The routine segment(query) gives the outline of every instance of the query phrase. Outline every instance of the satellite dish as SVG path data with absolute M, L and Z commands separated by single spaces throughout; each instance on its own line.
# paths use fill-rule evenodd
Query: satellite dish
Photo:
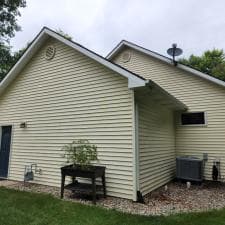
M 178 48 L 177 49 L 177 44 L 172 44 L 172 48 L 169 48 L 167 51 L 168 55 L 172 56 L 173 58 L 174 65 L 176 65 L 177 64 L 175 60 L 175 56 L 178 56 L 182 54 L 183 53 L 182 49 Z

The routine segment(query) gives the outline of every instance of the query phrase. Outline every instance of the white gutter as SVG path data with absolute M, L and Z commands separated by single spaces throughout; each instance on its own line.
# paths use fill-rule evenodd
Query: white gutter
M 179 63 L 177 64 L 177 68 L 179 68 L 188 72 L 204 79 L 210 81 L 223 87 L 225 87 L 225 82 L 214 77 L 199 71 L 192 68 Z

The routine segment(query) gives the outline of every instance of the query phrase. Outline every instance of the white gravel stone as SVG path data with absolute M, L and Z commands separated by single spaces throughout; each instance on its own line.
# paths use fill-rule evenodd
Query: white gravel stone
M 165 191 L 165 186 L 161 187 L 145 197 L 145 204 L 137 203 L 130 200 L 120 198 L 110 197 L 105 198 L 101 198 L 97 201 L 97 205 L 109 209 L 114 209 L 120 211 L 134 214 L 147 215 L 168 215 L 176 213 L 185 212 L 194 212 L 207 211 L 213 209 L 219 209 L 225 207 L 225 184 L 223 183 L 205 182 L 201 185 L 193 185 L 188 189 L 185 183 L 170 182 L 172 183 L 167 184 L 167 188 Z M 40 193 L 48 193 L 58 198 L 60 197 L 60 188 L 41 185 L 30 183 L 26 183 L 13 181 L 7 180 L 1 180 L 0 185 L 5 187 L 24 191 Z M 83 199 L 77 197 L 75 198 L 71 192 L 65 190 L 64 200 L 72 201 L 90 205 L 92 204 L 92 201 Z

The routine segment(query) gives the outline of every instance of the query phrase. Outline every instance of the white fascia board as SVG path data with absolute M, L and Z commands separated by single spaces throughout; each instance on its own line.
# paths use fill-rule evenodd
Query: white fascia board
M 1 83 L 0 84 L 0 95 L 4 90 L 18 74 L 28 62 L 40 47 L 44 41 L 50 37 L 52 37 L 65 44 L 80 52 L 90 58 L 98 62 L 103 65 L 128 79 L 128 88 L 140 87 L 145 85 L 146 80 L 143 78 L 137 76 L 131 72 L 128 71 L 117 65 L 112 63 L 104 58 L 81 46 L 63 37 L 47 28 L 44 28 L 28 48 L 26 51 L 13 67 L 8 73 Z
M 141 48 L 138 46 L 123 40 L 115 49 L 106 56 L 107 59 L 110 60 L 118 53 L 121 49 L 122 48 L 126 46 L 141 52 L 151 56 L 160 60 L 171 64 L 173 62 L 170 59 L 160 55 L 156 54 L 155 54 L 152 52 L 146 49 L 142 48 Z
M 22 56 L 12 68 L 5 77 L 0 84 L 0 95 L 4 90 L 11 82 L 23 68 L 28 62 L 43 42 L 44 41 L 48 38 L 48 35 L 45 34 L 44 29 L 39 35 L 35 41 L 29 46 L 29 50 L 25 52 Z
M 115 49 L 106 56 L 106 58 L 110 60 L 111 59 L 124 47 L 126 46 L 136 50 L 152 57 L 167 63 L 173 66 L 174 66 L 173 60 L 166 57 L 150 51 L 150 50 L 145 49 L 138 46 L 134 44 L 130 43 L 126 41 L 122 41 Z M 185 65 L 181 64 L 178 62 L 176 66 L 178 68 L 199 77 L 214 83 L 223 87 L 225 87 L 225 82 L 209 75 L 192 68 Z
M 136 79 L 128 79 L 128 88 L 131 89 L 140 87 L 144 87 L 148 81 L 146 80 L 142 80 L 138 79 L 140 80 Z
M 178 62 L 177 67 L 190 73 L 200 77 L 207 80 L 219 85 L 223 87 L 225 87 L 225 82 L 214 77 L 199 71 L 194 69 L 190 67 L 184 66 L 186 65 L 180 64 Z
M 110 51 L 107 56 L 105 58 L 109 60 L 110 60 L 120 51 L 123 46 L 125 46 L 125 42 L 123 39 L 112 51 L 111 49 L 111 53 Z
M 56 33 L 51 31 L 51 30 L 46 29 L 46 33 L 51 36 L 67 45 L 82 53 L 83 54 L 92 59 L 107 67 L 116 72 L 127 78 L 128 78 L 128 88 L 132 88 L 137 87 L 144 86 L 146 81 L 145 81 L 144 77 L 143 79 L 136 76 L 130 72 L 110 62 L 104 58 L 78 45 L 77 44 L 66 39 Z

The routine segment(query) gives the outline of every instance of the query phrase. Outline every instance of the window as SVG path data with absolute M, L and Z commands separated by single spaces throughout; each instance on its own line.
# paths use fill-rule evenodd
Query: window
M 196 112 L 192 113 L 182 113 L 181 116 L 181 124 L 184 125 L 204 125 L 206 124 L 205 117 L 205 113 L 203 112 Z

